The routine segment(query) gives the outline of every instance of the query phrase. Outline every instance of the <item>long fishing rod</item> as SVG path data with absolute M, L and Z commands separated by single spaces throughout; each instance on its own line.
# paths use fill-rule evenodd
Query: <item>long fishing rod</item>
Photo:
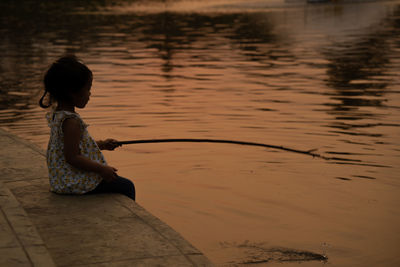
M 184 139 L 156 139 L 138 140 L 120 141 L 116 143 L 119 145 L 133 144 L 154 143 L 180 142 L 186 142 L 209 143 L 218 143 L 233 144 L 251 146 L 255 146 L 264 147 L 282 150 L 291 152 L 304 154 L 309 155 L 313 157 L 316 157 L 327 160 L 339 160 L 354 161 L 358 160 L 353 160 L 341 158 L 333 157 L 327 157 L 320 154 L 314 153 L 317 149 L 305 150 L 301 150 L 275 145 L 266 144 L 253 142 L 239 141 L 230 140 L 210 139 L 198 139 L 186 138 Z

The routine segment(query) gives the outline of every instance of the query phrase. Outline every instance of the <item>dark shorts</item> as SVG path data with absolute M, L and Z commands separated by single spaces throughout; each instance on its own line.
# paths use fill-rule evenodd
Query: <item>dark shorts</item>
M 87 194 L 108 193 L 119 193 L 127 196 L 133 200 L 135 200 L 135 187 L 133 183 L 133 182 L 128 179 L 118 176 L 117 178 L 111 181 L 107 181 L 103 180 L 95 189 L 86 193 Z

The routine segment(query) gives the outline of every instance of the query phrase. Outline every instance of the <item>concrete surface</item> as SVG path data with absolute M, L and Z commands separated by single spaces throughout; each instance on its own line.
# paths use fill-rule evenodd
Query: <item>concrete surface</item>
M 45 153 L 34 145 L 0 129 L 0 266 L 212 266 L 211 262 L 197 249 L 184 239 L 170 227 L 125 196 L 116 194 L 105 194 L 81 196 L 59 195 L 49 192 L 49 188 L 45 160 Z

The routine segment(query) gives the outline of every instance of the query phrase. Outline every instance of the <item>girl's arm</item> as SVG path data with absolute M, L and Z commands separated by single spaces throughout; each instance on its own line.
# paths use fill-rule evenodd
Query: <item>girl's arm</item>
M 64 135 L 64 152 L 65 158 L 68 163 L 76 168 L 81 169 L 86 171 L 95 172 L 99 174 L 106 180 L 114 180 L 117 176 L 116 171 L 118 170 L 110 166 L 104 165 L 91 160 L 88 158 L 81 155 L 80 152 L 79 146 L 81 134 L 81 128 L 80 123 L 77 119 L 73 118 L 69 118 L 64 120 L 62 128 Z

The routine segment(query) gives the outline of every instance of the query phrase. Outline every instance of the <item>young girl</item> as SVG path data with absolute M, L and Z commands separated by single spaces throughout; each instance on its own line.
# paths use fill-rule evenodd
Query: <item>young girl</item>
M 47 161 L 51 192 L 66 194 L 85 194 L 111 192 L 121 193 L 135 200 L 135 187 L 131 181 L 117 175 L 117 169 L 107 165 L 100 149 L 113 150 L 119 146 L 117 140 L 109 139 L 102 141 L 94 141 L 87 131 L 87 126 L 74 108 L 84 108 L 89 100 L 93 76 L 90 70 L 74 56 L 65 56 L 53 63 L 45 74 L 44 81 L 45 91 L 39 102 L 41 108 L 49 108 L 55 100 L 57 106 L 46 115 L 51 132 L 47 152 Z M 48 104 L 44 103 L 49 93 Z

